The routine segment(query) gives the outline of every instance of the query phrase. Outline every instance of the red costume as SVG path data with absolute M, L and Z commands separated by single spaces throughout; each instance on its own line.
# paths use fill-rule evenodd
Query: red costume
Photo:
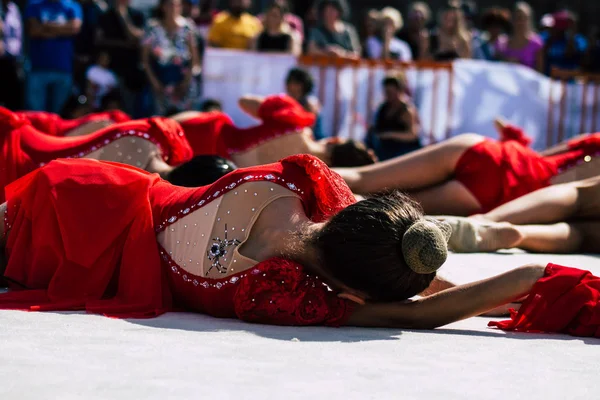
M 268 96 L 260 106 L 258 112 L 261 124 L 250 128 L 238 129 L 226 114 L 218 112 L 207 113 L 183 122 L 181 124 L 196 155 L 211 155 L 215 154 L 229 159 L 233 154 L 247 151 L 271 139 L 289 134 L 297 134 L 305 128 L 313 126 L 315 122 L 315 115 L 304 110 L 300 104 L 287 95 Z
M 0 309 L 47 310 L 83 310 L 115 317 L 153 317 L 175 308 L 200 312 L 219 317 L 234 317 L 253 322 L 288 325 L 342 325 L 353 310 L 348 302 L 339 298 L 315 276 L 307 274 L 301 265 L 278 258 L 256 263 L 238 253 L 261 209 L 249 208 L 252 200 L 262 198 L 263 206 L 279 197 L 296 197 L 303 203 L 306 214 L 314 221 L 323 221 L 356 200 L 341 178 L 314 157 L 303 155 L 290 157 L 278 163 L 233 171 L 210 186 L 192 189 L 173 186 L 158 177 L 135 168 L 90 160 L 57 160 L 13 183 L 6 189 L 7 207 L 5 226 L 8 263 L 4 277 L 18 290 L 0 294 Z M 228 218 L 250 221 L 248 225 L 227 226 Z M 202 260 L 181 255 L 196 251 Z
M 455 168 L 455 179 L 463 184 L 478 200 L 483 209 L 478 212 L 487 212 L 503 204 L 534 191 L 550 185 L 553 177 L 576 164 L 583 161 L 586 156 L 597 154 L 600 150 L 600 134 L 593 134 L 586 138 L 573 140 L 568 143 L 569 148 L 567 152 L 551 156 L 542 156 L 526 146 L 530 143 L 526 137 L 515 128 L 510 126 L 501 141 L 485 140 L 467 150 L 460 158 Z
M 15 180 L 57 158 L 71 158 L 88 157 L 114 145 L 128 137 L 134 138 L 152 146 L 134 146 L 144 148 L 142 156 L 150 156 L 149 152 L 153 147 L 157 148 L 163 159 L 172 165 L 177 165 L 192 158 L 192 152 L 179 125 L 174 121 L 162 118 L 156 118 L 127 122 L 110 126 L 91 134 L 79 137 L 54 137 L 40 132 L 30 125 L 29 121 L 5 109 L 0 108 L 0 185 L 1 189 Z M 127 163 L 126 157 L 133 157 L 121 153 L 118 160 Z M 4 193 L 0 192 L 0 202 L 4 202 Z
M 33 111 L 25 111 L 17 112 L 16 114 L 30 121 L 33 126 L 38 130 L 46 134 L 53 136 L 65 136 L 70 131 L 88 123 L 100 121 L 111 121 L 117 123 L 128 121 L 132 119 L 125 113 L 121 111 L 116 110 L 104 112 L 92 113 L 85 116 L 71 120 L 64 120 L 58 115 L 53 113 Z
M 546 268 L 545 276 L 536 283 L 518 311 L 511 310 L 511 320 L 502 322 L 490 322 L 488 326 L 497 327 L 504 330 L 524 332 L 555 332 L 586 337 L 590 336 L 600 338 L 600 279 L 589 272 L 557 265 L 549 264 Z

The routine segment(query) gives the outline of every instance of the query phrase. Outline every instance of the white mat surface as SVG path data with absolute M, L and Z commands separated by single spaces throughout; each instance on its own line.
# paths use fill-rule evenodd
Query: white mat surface
M 508 334 L 486 328 L 488 318 L 474 318 L 430 332 L 388 330 L 309 328 L 302 329 L 261 326 L 188 314 L 170 314 L 154 320 L 133 321 L 113 320 L 93 315 L 10 312 L 0 312 L 0 399 L 276 399 L 420 399 L 511 399 L 600 399 L 600 339 L 581 339 L 558 335 Z M 591 270 L 600 275 L 600 259 L 589 256 L 547 256 L 519 254 L 453 255 L 441 273 L 458 283 L 483 278 L 516 266 L 532 262 L 552 262 Z

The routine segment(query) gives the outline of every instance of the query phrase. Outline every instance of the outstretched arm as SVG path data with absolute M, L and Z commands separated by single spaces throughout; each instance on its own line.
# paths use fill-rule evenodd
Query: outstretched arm
M 526 295 L 537 281 L 544 276 L 545 267 L 540 265 L 528 265 L 489 279 L 465 285 L 458 286 L 418 300 L 399 303 L 377 304 L 368 304 L 357 308 L 348 321 L 348 325 L 354 326 L 392 328 L 417 329 L 433 329 L 454 322 L 481 314 Z

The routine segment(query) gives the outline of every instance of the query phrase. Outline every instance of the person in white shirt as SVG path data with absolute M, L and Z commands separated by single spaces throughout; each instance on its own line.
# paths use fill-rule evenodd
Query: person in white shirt
M 391 7 L 386 7 L 381 12 L 381 17 L 380 21 L 381 27 L 381 32 L 380 37 L 372 37 L 367 40 L 367 56 L 371 59 L 389 59 L 409 62 L 413 60 L 412 52 L 409 45 L 405 42 L 395 37 L 396 32 L 403 27 L 403 21 L 401 13 L 397 10 Z
M 96 64 L 91 66 L 86 73 L 86 78 L 88 86 L 87 91 L 88 99 L 95 109 L 101 109 L 102 99 L 105 95 L 118 87 L 118 83 L 116 75 L 108 67 L 110 63 L 110 58 L 107 52 L 100 52 L 98 55 Z

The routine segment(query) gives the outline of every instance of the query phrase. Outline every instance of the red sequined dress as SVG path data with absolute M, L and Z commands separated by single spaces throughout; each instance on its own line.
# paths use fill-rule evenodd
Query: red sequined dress
M 255 222 L 265 207 L 279 198 L 292 197 L 301 201 L 308 216 L 315 221 L 323 221 L 355 201 L 351 192 L 340 177 L 314 157 L 302 155 L 287 158 L 278 163 L 233 171 L 212 185 L 194 189 L 173 186 L 159 177 L 131 167 L 92 160 L 58 160 L 20 179 L 7 188 L 7 207 L 5 226 L 8 261 L 5 277 L 15 290 L 0 295 L 0 309 L 49 310 L 85 310 L 119 318 L 156 316 L 167 311 L 178 309 L 262 323 L 288 325 L 342 325 L 350 315 L 351 305 L 338 297 L 316 277 L 306 273 L 301 265 L 279 258 L 258 262 L 243 256 L 243 246 Z
M 517 127 L 509 125 L 504 130 L 500 141 L 487 139 L 465 151 L 457 163 L 455 170 L 455 179 L 463 184 L 477 199 L 482 206 L 478 213 L 487 212 L 503 204 L 539 189 L 549 186 L 552 178 L 590 157 L 596 156 L 600 151 L 600 133 L 591 134 L 587 137 L 575 139 L 568 142 L 568 148 L 566 152 L 551 156 L 544 156 L 529 148 L 530 139 Z
M 218 155 L 228 159 L 238 153 L 243 153 L 274 139 L 293 134 L 299 134 L 305 128 L 313 126 L 315 122 L 315 116 L 305 110 L 298 102 L 286 95 L 274 95 L 266 98 L 259 107 L 258 114 L 261 124 L 248 128 L 237 128 L 226 114 L 219 112 L 204 113 L 181 123 L 185 133 L 196 155 Z
M 26 119 L 0 107 L 0 202 L 4 201 L 4 187 L 15 180 L 55 159 L 62 158 L 90 158 L 123 163 L 144 169 L 153 157 L 159 154 L 169 165 L 177 165 L 192 158 L 192 151 L 178 123 L 165 118 L 153 118 L 126 122 L 113 125 L 88 135 L 77 137 L 55 137 L 42 133 L 36 129 Z
M 38 111 L 20 111 L 15 114 L 26 119 L 38 130 L 43 133 L 53 136 L 66 136 L 71 131 L 79 127 L 92 122 L 107 121 L 118 123 L 132 120 L 127 114 L 121 111 L 120 110 L 92 113 L 76 119 L 68 120 L 63 119 L 57 114 Z

